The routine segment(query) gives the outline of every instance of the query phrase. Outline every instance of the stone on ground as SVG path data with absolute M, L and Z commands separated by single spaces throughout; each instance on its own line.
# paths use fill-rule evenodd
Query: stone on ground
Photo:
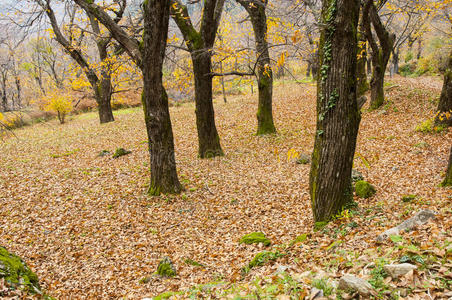
M 362 296 L 369 296 L 374 294 L 375 292 L 371 284 L 365 280 L 351 275 L 345 274 L 347 275 L 342 276 L 339 281 L 339 289 L 346 291 L 350 291 L 357 292 Z
M 384 270 L 393 278 L 398 278 L 405 275 L 406 274 L 412 270 L 418 269 L 417 268 L 417 266 L 407 263 L 404 263 L 400 264 L 395 264 L 387 265 L 383 266 Z

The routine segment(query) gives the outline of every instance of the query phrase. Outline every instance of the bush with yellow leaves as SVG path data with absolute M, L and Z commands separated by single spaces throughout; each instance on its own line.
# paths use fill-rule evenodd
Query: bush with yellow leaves
M 56 112 L 59 120 L 61 124 L 65 123 L 65 118 L 68 113 L 72 111 L 73 107 L 72 103 L 73 99 L 69 93 L 65 93 L 62 91 L 53 91 L 45 96 L 43 100 L 43 106 L 44 110 L 49 112 L 51 111 Z

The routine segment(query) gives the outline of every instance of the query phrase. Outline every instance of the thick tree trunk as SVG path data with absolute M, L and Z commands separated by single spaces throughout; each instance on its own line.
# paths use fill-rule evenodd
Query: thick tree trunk
M 376 109 L 380 107 L 384 102 L 384 79 L 385 71 L 387 63 L 385 65 L 382 61 L 383 59 L 380 54 L 376 54 L 377 59 L 372 59 L 372 75 L 370 83 L 371 88 L 371 92 L 370 109 Z
M 444 186 L 452 186 L 452 146 L 451 146 L 449 158 L 449 161 L 448 166 L 446 171 L 446 175 L 444 180 L 441 185 Z
M 169 0 L 149 0 L 144 2 L 144 21 L 142 66 L 143 76 L 143 92 L 142 99 L 149 144 L 151 175 L 149 194 L 154 195 L 158 195 L 161 193 L 178 193 L 183 189 L 178 179 L 176 167 L 173 137 L 172 129 L 169 111 L 168 99 L 162 83 L 162 69 L 166 45 L 168 29 L 169 11 Z
M 224 154 L 220 144 L 220 140 L 215 123 L 214 111 L 212 98 L 211 51 L 215 41 L 216 34 L 225 0 L 208 0 L 204 1 L 204 6 L 199 33 L 194 27 L 189 16 L 187 7 L 179 0 L 171 0 L 171 15 L 182 33 L 192 58 L 195 86 L 196 117 L 199 147 L 198 152 L 200 158 L 209 158 L 217 156 L 221 156 Z
M 257 60 L 258 93 L 258 103 L 257 118 L 258 122 L 257 135 L 271 134 L 276 133 L 276 129 L 274 125 L 272 107 L 273 81 L 273 77 L 267 39 L 267 27 L 266 8 L 267 2 L 263 1 L 259 4 L 255 4 L 249 0 L 239 0 L 238 2 L 246 9 L 250 17 L 255 37 Z
M 200 50 L 192 52 L 192 58 L 194 74 L 195 86 L 196 117 L 198 136 L 199 147 L 198 152 L 200 158 L 209 158 L 223 155 L 219 137 L 215 123 L 214 110 L 212 98 L 212 84 L 211 65 L 211 54 L 207 51 Z
M 449 55 L 447 68 L 445 72 L 443 85 L 441 94 L 437 110 L 437 114 L 435 118 L 435 124 L 445 126 L 452 126 L 452 50 Z
M 398 49 L 394 52 L 393 53 L 393 64 L 392 73 L 395 74 L 399 74 L 399 49 Z
M 323 0 L 322 23 L 326 25 L 322 29 L 319 47 L 320 55 L 320 74 L 318 79 L 317 106 L 317 127 L 310 174 L 310 191 L 313 214 L 316 222 L 328 221 L 342 209 L 345 205 L 353 200 L 350 180 L 358 130 L 361 117 L 357 102 L 357 83 L 356 79 L 357 61 L 357 29 L 359 10 L 359 0 Z

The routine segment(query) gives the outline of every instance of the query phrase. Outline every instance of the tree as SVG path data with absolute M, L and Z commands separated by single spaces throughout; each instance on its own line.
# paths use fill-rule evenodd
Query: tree
M 446 174 L 445 178 L 441 185 L 444 186 L 452 186 L 452 146 L 450 150 L 450 151 L 448 167 L 447 166 Z
M 111 107 L 111 98 L 112 92 L 111 77 L 106 60 L 109 58 L 108 49 L 110 38 L 102 36 L 98 22 L 89 12 L 87 12 L 92 31 L 95 35 L 99 58 L 103 62 L 99 77 L 94 68 L 90 65 L 89 60 L 74 42 L 73 32 L 69 29 L 69 38 L 65 37 L 59 25 L 53 9 L 51 5 L 51 0 L 35 0 L 42 8 L 45 12 L 50 22 L 56 40 L 67 52 L 72 58 L 83 70 L 93 90 L 98 107 L 100 123 L 114 122 L 114 118 Z M 119 9 L 116 13 L 117 18 L 113 21 L 117 23 L 121 20 L 125 7 L 125 1 L 116 1 L 119 5 Z M 72 11 L 70 28 L 73 26 L 75 15 L 75 6 Z
M 388 32 L 382 23 L 373 0 L 366 0 L 363 10 L 364 27 L 366 32 L 366 37 L 372 50 L 371 56 L 372 64 L 372 77 L 370 83 L 371 91 L 370 109 L 378 109 L 384 102 L 384 78 L 385 72 L 393 47 L 395 39 L 395 35 Z M 379 44 L 375 40 L 371 30 L 371 24 L 372 24 L 377 36 Z M 380 7 L 386 2 L 387 1 L 380 1 Z
M 246 10 L 250 17 L 255 37 L 257 61 L 258 97 L 258 107 L 257 116 L 258 124 L 257 135 L 276 133 L 276 129 L 273 120 L 272 105 L 273 83 L 273 77 L 267 39 L 267 23 L 266 12 L 265 12 L 268 0 L 261 1 L 249 0 L 237 0 Z
M 171 15 L 182 34 L 191 56 L 193 67 L 195 86 L 196 118 L 199 147 L 198 153 L 200 158 L 205 158 L 219 156 L 224 154 L 220 144 L 220 140 L 215 123 L 214 110 L 212 98 L 212 52 L 225 0 L 203 0 L 204 6 L 199 31 L 193 26 L 187 7 L 179 0 L 171 0 Z
M 358 52 L 357 73 L 358 91 L 357 95 L 360 96 L 364 95 L 365 92 L 369 90 L 369 84 L 367 80 L 366 66 L 367 60 L 367 43 L 366 34 L 364 26 L 364 19 L 365 15 L 363 13 L 362 8 L 361 10 L 358 28 Z
M 108 29 L 112 36 L 123 48 L 143 73 L 143 86 L 142 101 L 147 132 L 150 157 L 151 174 L 149 191 L 149 195 L 158 195 L 162 193 L 178 193 L 184 189 L 178 180 L 175 157 L 173 134 L 169 111 L 168 98 L 162 82 L 162 70 L 167 40 L 169 16 L 169 0 L 147 0 L 143 2 L 144 23 L 143 38 L 142 43 L 131 36 L 109 16 L 105 10 L 91 0 L 72 0 L 88 13 L 92 15 Z
M 316 222 L 328 221 L 348 203 L 352 201 L 351 174 L 358 130 L 361 117 L 357 102 L 357 82 L 356 78 L 357 56 L 357 29 L 359 13 L 359 0 L 346 0 L 338 2 L 334 0 L 323 0 L 321 25 L 322 27 L 319 48 L 320 73 L 317 82 L 317 127 L 310 174 L 310 192 L 313 215 Z
M 452 50 L 449 54 L 449 56 L 446 71 L 445 70 L 443 85 L 440 98 L 438 105 L 437 112 L 435 119 L 435 125 L 452 126 Z

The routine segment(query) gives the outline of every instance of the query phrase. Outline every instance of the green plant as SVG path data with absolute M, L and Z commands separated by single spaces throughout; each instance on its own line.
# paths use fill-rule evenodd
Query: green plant
M 268 246 L 272 243 L 271 242 L 262 232 L 254 232 L 252 233 L 244 235 L 240 240 L 239 243 L 251 244 L 255 243 L 256 244 L 261 243 L 266 246 Z
M 312 282 L 312 286 L 318 289 L 323 291 L 324 296 L 328 297 L 328 296 L 332 295 L 333 291 L 334 291 L 334 287 L 329 283 L 327 279 L 322 278 L 320 279 L 314 279 Z

